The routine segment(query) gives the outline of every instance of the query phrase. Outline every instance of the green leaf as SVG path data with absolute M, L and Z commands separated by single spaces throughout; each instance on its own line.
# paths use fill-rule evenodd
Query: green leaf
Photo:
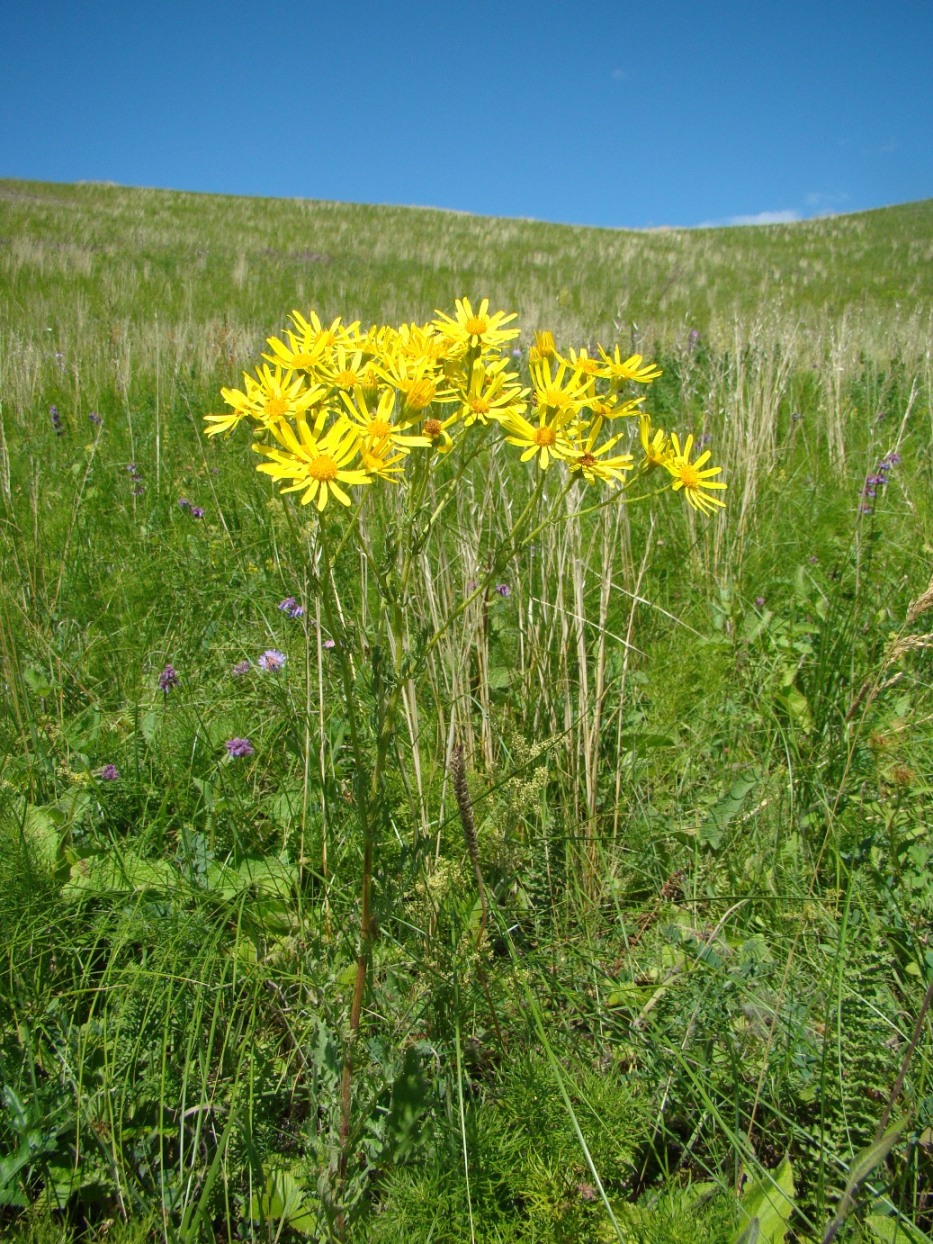
M 250 1205 L 250 1215 L 253 1220 L 269 1223 L 282 1223 L 302 1235 L 314 1235 L 316 1228 L 316 1217 L 308 1202 L 306 1194 L 290 1170 L 277 1170 L 268 1172 L 265 1180 L 263 1192 L 252 1197 Z
M 80 860 L 71 867 L 69 880 L 62 889 L 62 897 L 74 899 L 106 893 L 134 892 L 150 889 L 170 889 L 178 883 L 178 875 L 171 863 L 165 860 L 145 860 L 128 851 L 120 857 L 99 855 Z
M 723 797 L 711 808 L 707 818 L 699 830 L 699 837 L 701 842 L 715 849 L 720 846 L 724 832 L 728 824 L 741 810 L 748 793 L 758 785 L 757 775 L 747 774 L 734 781 L 727 795 Z
M 873 1238 L 885 1244 L 930 1244 L 930 1237 L 918 1228 L 902 1219 L 880 1214 L 873 1214 L 866 1217 L 864 1224 L 865 1228 L 870 1232 Z
M 743 1224 L 733 1238 L 732 1244 L 752 1244 L 752 1240 L 764 1244 L 784 1244 L 786 1228 L 791 1215 L 795 1209 L 793 1176 L 790 1160 L 786 1157 L 773 1173 L 765 1172 L 760 1179 L 749 1183 L 744 1190 L 740 1203 L 740 1207 L 744 1218 Z

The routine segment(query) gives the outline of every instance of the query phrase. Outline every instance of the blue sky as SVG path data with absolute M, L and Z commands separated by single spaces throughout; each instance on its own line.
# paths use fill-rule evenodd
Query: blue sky
M 5 4 L 0 19 L 0 176 L 58 182 L 88 180 L 242 195 L 421 205 L 485 214 L 614 227 L 742 223 L 855 211 L 933 196 L 933 3 L 929 0 L 694 0 L 497 3 L 440 0 L 262 3 L 180 0 L 50 0 L 42 4 Z

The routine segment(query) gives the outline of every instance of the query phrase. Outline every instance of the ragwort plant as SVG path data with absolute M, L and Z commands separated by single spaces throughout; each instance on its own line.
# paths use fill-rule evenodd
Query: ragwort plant
M 352 791 L 363 854 L 357 960 L 341 1081 L 335 1229 L 344 1235 L 346 1190 L 353 1139 L 352 1080 L 376 928 L 373 888 L 392 891 L 377 854 L 391 831 L 391 786 L 412 768 L 422 808 L 418 690 L 445 637 L 476 601 L 486 602 L 517 552 L 558 519 L 560 503 L 580 482 L 595 492 L 591 510 L 630 500 L 631 483 L 642 483 L 638 500 L 671 487 L 701 516 L 723 508 L 720 468 L 708 465 L 709 449 L 694 456 L 693 438 L 654 427 L 643 405 L 645 388 L 662 373 L 656 365 L 615 349 L 558 351 L 551 332 L 536 332 L 524 376 L 516 366 L 522 351 L 506 349 L 520 335 L 513 315 L 462 299 L 427 324 L 361 326 L 294 312 L 284 336 L 268 338 L 268 352 L 241 389 L 223 389 L 229 412 L 206 415 L 208 435 L 230 434 L 243 423 L 252 424 L 258 469 L 309 508 L 317 521 L 292 530 L 306 546 L 310 580 L 337 657 L 340 696 L 348 730 Z M 490 542 L 484 563 L 452 609 L 415 630 L 416 601 L 444 548 L 437 538 L 467 470 L 495 459 L 507 446 L 519 449 L 521 462 L 536 464 L 536 484 L 512 517 L 511 499 L 499 498 L 510 517 L 505 534 Z M 452 736 L 440 742 L 461 766 L 453 779 L 482 910 L 478 942 L 487 937 L 488 911 L 465 780 L 462 741 Z M 348 548 L 375 589 L 375 609 L 357 587 L 339 587 L 335 571 Z M 400 511 L 381 502 L 386 485 L 402 488 Z M 561 495 L 546 494 L 545 483 L 555 467 L 563 472 Z M 408 723 L 412 765 L 404 764 L 404 722 Z M 626 435 L 634 419 L 638 435 Z

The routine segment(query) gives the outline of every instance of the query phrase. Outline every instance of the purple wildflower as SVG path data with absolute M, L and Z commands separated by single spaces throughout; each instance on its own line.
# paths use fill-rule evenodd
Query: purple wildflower
M 254 749 L 250 741 L 245 738 L 233 738 L 225 741 L 225 747 L 229 755 L 233 758 L 240 758 L 250 756 L 254 754 Z
M 145 485 L 140 481 L 136 481 L 131 491 L 132 495 L 139 496 L 145 494 Z
M 114 781 L 121 777 L 118 769 L 113 763 L 107 763 L 99 770 L 97 775 L 100 780 L 107 781 Z
M 322 644 L 323 649 L 332 649 L 336 647 L 336 642 L 332 639 L 325 639 Z
M 200 519 L 204 517 L 205 511 L 203 507 L 194 505 L 190 505 L 190 511 L 191 517 L 195 519 Z
M 177 505 L 182 509 L 191 509 L 191 502 L 185 497 L 183 496 L 177 499 Z
M 88 413 L 88 419 L 94 424 L 98 426 L 102 425 L 103 421 L 102 417 L 96 412 L 93 411 Z
M 257 663 L 262 670 L 269 672 L 273 672 L 281 669 L 284 665 L 287 659 L 285 654 L 279 650 L 275 649 L 268 649 L 263 652 L 258 659 Z
M 764 596 L 758 596 L 755 600 L 755 606 L 759 608 L 763 608 L 766 602 Z
M 505 583 L 501 583 L 496 585 L 494 590 L 500 597 L 507 598 L 511 596 L 511 586 Z
M 64 429 L 60 412 L 54 404 L 50 406 L 50 417 L 53 429 L 56 435 L 60 436 L 64 434 Z
M 247 658 L 236 663 L 232 668 L 231 673 L 233 677 L 241 677 L 249 673 L 252 667 L 251 663 Z
M 306 609 L 296 601 L 294 597 L 287 597 L 281 601 L 277 607 L 279 611 L 286 613 L 290 618 L 298 618 L 304 615 Z
M 179 675 L 171 664 L 167 664 L 159 675 L 159 689 L 167 696 L 170 691 L 180 683 Z
M 700 333 L 695 329 L 691 329 L 688 335 L 688 348 L 695 349 L 698 345 L 700 341 Z
M 138 465 L 134 462 L 129 462 L 125 468 L 126 472 L 133 477 L 137 477 L 139 474 L 139 470 Z

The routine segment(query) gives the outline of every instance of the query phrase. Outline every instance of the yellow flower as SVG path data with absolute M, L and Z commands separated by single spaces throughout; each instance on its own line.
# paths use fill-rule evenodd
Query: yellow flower
M 478 349 L 496 348 L 520 335 L 520 329 L 506 329 L 502 326 L 517 318 L 517 313 L 496 312 L 490 315 L 488 311 L 489 300 L 484 298 L 475 314 L 469 301 L 467 298 L 455 300 L 456 314 L 453 318 L 437 309 L 435 313 L 437 317 L 430 326 L 436 330 L 455 347 Z
M 421 434 L 427 438 L 436 452 L 442 454 L 450 452 L 455 442 L 450 432 L 451 428 L 456 426 L 460 420 L 460 411 L 442 421 L 435 417 L 426 418 L 421 426 Z
M 609 458 L 603 457 L 620 439 L 619 435 L 612 437 L 597 448 L 596 444 L 602 425 L 602 419 L 597 418 L 584 441 L 576 445 L 574 454 L 567 460 L 571 472 L 580 471 L 588 483 L 593 483 L 598 479 L 613 487 L 624 478 L 624 473 L 632 469 L 633 458 L 630 453 L 619 454 Z
M 476 422 L 484 424 L 491 418 L 501 420 L 511 413 L 523 414 L 529 389 L 520 387 L 515 374 L 506 371 L 507 359 L 487 364 L 477 358 L 472 365 L 469 386 L 466 392 L 460 394 L 462 404 L 459 413 L 467 427 Z
M 276 366 L 273 370 L 263 364 L 257 370 L 259 379 L 243 374 L 247 392 L 235 389 L 221 389 L 224 400 L 235 409 L 232 414 L 205 416 L 205 421 L 214 425 L 206 429 L 207 436 L 232 431 L 244 417 L 250 417 L 268 426 L 279 421 L 301 415 L 325 396 L 325 390 L 317 385 L 308 386 L 304 377 Z
M 382 394 L 375 410 L 371 411 L 358 393 L 342 395 L 347 412 L 346 420 L 355 431 L 360 441 L 361 450 L 366 449 L 382 455 L 388 446 L 407 452 L 412 447 L 430 447 L 431 441 L 424 436 L 408 435 L 393 422 L 395 395 L 391 389 L 385 389 Z
M 571 348 L 570 353 L 570 363 L 573 369 L 590 378 L 600 375 L 601 371 L 600 365 L 597 359 L 589 357 L 587 349 L 583 348 L 578 352 Z
M 278 481 L 293 481 L 282 492 L 302 492 L 301 504 L 306 505 L 314 501 L 317 511 L 322 512 L 332 494 L 342 505 L 349 506 L 351 502 L 341 485 L 369 484 L 372 478 L 364 468 L 352 468 L 348 465 L 357 457 L 359 440 L 356 430 L 347 422 L 336 423 L 321 436 L 315 436 L 304 419 L 298 422 L 298 437 L 288 424 L 281 424 L 271 429 L 285 452 L 275 447 L 256 444 L 252 448 L 270 458 L 270 462 L 260 464 L 256 469 Z
M 573 369 L 563 360 L 558 361 L 556 371 L 552 374 L 551 365 L 546 359 L 529 365 L 534 389 L 534 403 L 539 409 L 559 412 L 562 417 L 570 417 L 587 405 L 592 382 L 589 377 Z
M 521 460 L 525 462 L 537 455 L 539 468 L 546 469 L 552 458 L 566 460 L 574 455 L 574 446 L 564 432 L 565 419 L 558 413 L 554 414 L 549 422 L 545 408 L 540 408 L 538 426 L 534 425 L 520 414 L 513 412 L 499 419 L 503 428 L 509 434 L 505 436 L 506 441 L 523 449 Z
M 706 514 L 715 512 L 716 507 L 724 508 L 724 501 L 703 491 L 724 489 L 728 486 L 722 481 L 715 481 L 711 477 L 719 474 L 722 467 L 700 469 L 712 454 L 707 449 L 691 464 L 690 459 L 694 438 L 689 434 L 682 450 L 676 433 L 671 433 L 672 453 L 663 464 L 673 477 L 672 490 L 682 490 L 689 504 L 696 510 Z
M 671 449 L 664 431 L 659 429 L 652 435 L 652 430 L 650 416 L 643 411 L 640 416 L 640 440 L 645 456 L 643 467 L 650 470 L 655 467 L 665 465 L 671 453 Z
M 655 363 L 644 363 L 641 354 L 634 354 L 622 361 L 619 348 L 617 344 L 611 356 L 600 346 L 599 350 L 603 363 L 599 374 L 617 385 L 625 381 L 634 381 L 640 383 L 649 383 L 663 374 Z
M 529 363 L 552 359 L 556 357 L 556 348 L 553 333 L 549 330 L 535 330 L 534 335 L 534 343 L 530 348 L 528 357 Z
M 337 318 L 326 328 L 313 310 L 309 312 L 310 321 L 295 309 L 290 318 L 298 332 L 287 331 L 288 345 L 277 338 L 268 338 L 274 356 L 264 355 L 272 362 L 277 362 L 290 369 L 311 371 L 318 365 L 327 351 L 337 346 L 353 349 L 356 345 L 359 326 L 358 322 L 345 326 L 341 326 L 341 316 Z

